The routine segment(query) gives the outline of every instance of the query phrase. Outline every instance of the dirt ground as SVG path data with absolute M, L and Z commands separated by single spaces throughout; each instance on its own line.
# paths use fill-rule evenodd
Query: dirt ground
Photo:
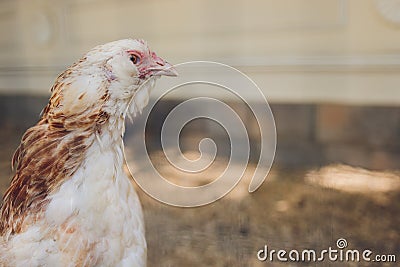
M 342 165 L 334 165 L 321 168 L 288 170 L 274 166 L 265 183 L 254 193 L 250 194 L 246 192 L 249 177 L 254 166 L 250 166 L 245 178 L 234 190 L 221 200 L 203 207 L 195 208 L 178 208 L 162 204 L 150 197 L 140 190 L 138 192 L 143 205 L 148 246 L 148 266 L 227 266 L 398 266 L 398 263 L 352 262 L 292 262 L 266 261 L 261 263 L 257 258 L 257 252 L 266 245 L 271 249 L 299 250 L 312 249 L 319 251 L 331 247 L 336 249 L 336 241 L 340 238 L 346 238 L 349 249 L 371 250 L 374 254 L 395 254 L 397 262 L 400 262 L 400 176 L 394 172 L 373 172 Z M 3 130 L 0 134 L 0 185 L 2 194 L 8 185 L 11 175 L 10 160 L 23 132 L 10 134 Z M 161 161 L 158 167 L 168 169 Z M 154 159 L 157 166 L 157 155 Z

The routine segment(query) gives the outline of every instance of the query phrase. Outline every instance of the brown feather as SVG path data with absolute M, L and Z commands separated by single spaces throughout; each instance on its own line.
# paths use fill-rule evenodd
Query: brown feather
M 27 130 L 13 156 L 12 163 L 15 172 L 10 186 L 3 197 L 3 201 L 0 211 L 2 218 L 0 222 L 0 233 L 7 236 L 23 231 L 25 225 L 40 217 L 44 210 L 47 203 L 47 197 L 59 189 L 60 185 L 74 173 L 84 159 L 85 153 L 94 140 L 96 131 L 110 116 L 102 110 L 103 105 L 109 98 L 107 91 L 96 103 L 96 105 L 89 106 L 84 110 L 76 114 L 66 114 L 59 108 L 62 102 L 63 86 L 69 86 L 62 81 L 72 73 L 71 68 L 84 61 L 83 59 L 59 76 L 51 90 L 52 94 L 48 104 L 43 110 L 41 118 L 36 125 Z M 32 214 L 36 216 L 31 216 L 28 223 L 27 217 Z

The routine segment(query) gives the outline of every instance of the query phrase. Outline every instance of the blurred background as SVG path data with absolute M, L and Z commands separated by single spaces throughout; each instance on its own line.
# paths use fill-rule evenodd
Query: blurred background
M 249 162 L 247 180 L 222 200 L 202 208 L 180 209 L 160 204 L 139 190 L 144 207 L 149 251 L 149 266 L 267 266 L 255 258 L 257 251 L 266 244 L 275 248 L 326 248 L 334 245 L 338 238 L 346 238 L 352 248 L 370 249 L 377 253 L 396 254 L 400 261 L 400 177 L 400 0 L 247 0 L 206 0 L 202 1 L 186 0 L 111 1 L 101 0 L 0 0 L 0 144 L 0 185 L 3 193 L 11 178 L 10 159 L 24 131 L 36 122 L 49 96 L 49 90 L 57 75 L 95 45 L 119 39 L 132 37 L 145 39 L 156 53 L 173 64 L 196 60 L 211 60 L 231 65 L 243 72 L 256 82 L 267 98 L 275 118 L 278 142 L 274 165 L 267 180 L 259 190 L 252 194 L 247 194 L 248 179 L 257 162 Z M 198 136 L 212 136 L 219 139 L 220 131 L 199 122 L 191 129 L 186 129 L 182 142 L 195 151 L 197 144 L 191 146 Z M 160 110 L 166 113 L 188 96 L 177 94 L 160 102 Z M 251 122 L 252 114 L 240 102 L 227 98 L 226 102 Z M 159 168 L 168 168 L 155 144 L 151 151 Z M 365 266 L 359 263 L 327 263 L 314 266 Z M 161 115 L 150 123 L 156 133 L 163 120 Z M 259 99 L 249 91 L 244 93 L 247 99 L 257 104 Z M 250 140 L 256 152 L 259 142 L 255 133 Z M 268 266 L 301 266 L 296 264 L 274 262 Z M 250 134 L 258 131 L 252 122 L 246 125 Z M 150 140 L 157 144 L 157 136 L 149 136 Z M 170 176 L 178 175 L 171 169 Z

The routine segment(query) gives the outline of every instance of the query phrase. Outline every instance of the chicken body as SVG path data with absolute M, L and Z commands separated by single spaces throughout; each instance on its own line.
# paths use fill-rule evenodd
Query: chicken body
M 155 78 L 163 75 L 176 76 L 172 66 L 152 52 L 143 40 L 126 39 L 99 46 L 90 51 L 80 60 L 60 75 L 52 88 L 52 95 L 38 123 L 26 132 L 13 158 L 13 162 L 16 170 L 10 186 L 4 196 L 1 211 L 0 232 L 2 236 L 0 247 L 0 266 L 136 266 L 141 267 L 146 265 L 146 245 L 142 209 L 131 180 L 124 171 L 123 135 L 126 114 L 136 115 L 147 104 L 150 90 L 154 85 Z
M 49 198 L 49 202 L 40 219 L 30 222 L 20 233 L 12 235 L 7 246 L 6 257 L 12 260 L 6 265 L 15 266 L 136 266 L 145 266 L 146 254 L 146 246 L 141 205 L 133 187 L 132 183 L 123 170 L 123 149 L 121 140 L 110 138 L 112 133 L 104 132 L 99 138 L 94 140 L 88 149 L 81 165 L 73 175 L 60 186 L 59 190 Z

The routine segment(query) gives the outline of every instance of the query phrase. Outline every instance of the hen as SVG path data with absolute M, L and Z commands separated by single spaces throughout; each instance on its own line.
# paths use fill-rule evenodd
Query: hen
M 151 51 L 143 40 L 124 39 L 98 46 L 90 51 L 57 78 L 51 90 L 52 94 L 48 104 L 44 109 L 38 123 L 26 131 L 18 148 L 13 157 L 15 173 L 10 186 L 4 196 L 1 208 L 0 233 L 0 266 L 146 266 L 146 244 L 141 206 L 131 181 L 123 170 L 124 157 L 123 146 L 124 122 L 126 115 L 138 113 L 147 104 L 150 90 L 154 85 L 155 79 L 163 75 L 176 76 L 176 72 L 171 65 Z

